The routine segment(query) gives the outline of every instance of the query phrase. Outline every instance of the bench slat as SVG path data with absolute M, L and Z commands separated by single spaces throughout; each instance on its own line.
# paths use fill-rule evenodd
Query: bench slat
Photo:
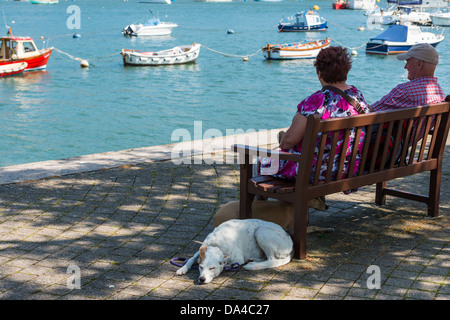
M 295 191 L 295 185 L 293 182 L 283 179 L 276 178 L 272 176 L 258 176 L 248 180 L 250 184 L 256 188 L 261 189 L 268 192 L 279 193 L 286 193 Z
M 354 143 L 351 156 L 348 173 L 348 178 L 350 178 L 354 176 L 354 172 L 355 164 L 357 157 L 358 150 L 361 137 L 362 129 L 363 128 L 359 127 L 356 129 Z
M 427 160 L 431 159 L 435 145 L 437 136 L 437 130 L 433 129 L 432 136 L 427 156 Z M 436 116 L 435 123 L 435 128 L 439 128 L 441 121 L 442 115 L 440 114 Z
M 338 132 L 334 131 L 336 132 L 333 132 L 332 143 L 330 152 L 329 159 L 326 176 L 325 182 L 329 182 L 331 179 L 332 170 L 333 166 L 334 160 L 337 144 Z
M 327 132 L 324 132 L 321 137 L 321 140 L 319 146 L 319 152 L 317 158 L 317 162 L 315 166 L 315 170 L 313 184 L 314 185 L 318 184 L 321 168 L 324 151 L 328 134 Z
M 366 165 L 370 143 L 366 143 L 368 141 L 370 141 L 370 138 L 372 134 L 374 125 L 372 124 L 373 125 L 369 125 L 366 130 L 366 138 L 365 142 L 363 149 L 362 157 L 359 170 L 359 175 L 361 175 L 365 172 L 364 171 Z
M 397 130 L 395 137 L 394 146 L 392 152 L 392 154 L 388 168 L 391 169 L 393 168 L 397 159 L 398 150 L 399 148 L 403 132 L 403 127 L 404 121 L 400 120 L 396 122 Z

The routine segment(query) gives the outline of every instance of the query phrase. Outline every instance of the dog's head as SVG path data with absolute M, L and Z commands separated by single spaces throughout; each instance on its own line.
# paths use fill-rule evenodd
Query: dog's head
M 225 258 L 222 251 L 218 248 L 213 246 L 202 246 L 199 250 L 199 256 L 198 261 L 200 274 L 199 277 L 199 283 L 205 284 L 211 282 L 213 278 L 217 277 L 223 270 L 225 263 Z

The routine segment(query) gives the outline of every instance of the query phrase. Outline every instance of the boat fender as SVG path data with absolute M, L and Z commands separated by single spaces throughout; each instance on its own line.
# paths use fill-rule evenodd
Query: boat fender
M 357 55 L 357 52 L 354 48 L 351 53 L 354 57 L 355 56 Z

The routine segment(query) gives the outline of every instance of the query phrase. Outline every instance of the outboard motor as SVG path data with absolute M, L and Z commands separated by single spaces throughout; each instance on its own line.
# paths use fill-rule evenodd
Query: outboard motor
M 122 31 L 123 34 L 126 35 L 132 35 L 134 31 L 132 27 L 129 25 L 125 27 Z

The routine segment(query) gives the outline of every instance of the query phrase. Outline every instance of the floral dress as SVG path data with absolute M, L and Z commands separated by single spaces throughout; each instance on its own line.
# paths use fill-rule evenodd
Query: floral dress
M 325 119 L 350 116 L 359 114 L 354 107 L 338 94 L 332 91 L 324 89 L 318 91 L 302 101 L 297 107 L 299 113 L 307 117 L 312 114 L 319 114 L 321 119 Z M 280 160 L 279 172 L 274 176 L 282 178 L 295 179 L 297 175 L 297 170 L 299 163 L 290 161 Z M 343 147 L 344 133 L 339 131 L 335 158 L 333 163 L 331 180 L 335 179 L 338 170 L 338 166 L 340 159 L 340 153 Z M 332 137 L 329 135 L 326 142 L 325 150 L 321 164 L 321 169 L 319 181 L 324 181 L 327 169 L 329 157 L 329 153 L 331 149 Z M 366 113 L 370 112 L 369 108 L 361 92 L 357 88 L 353 87 L 344 91 L 351 97 L 359 102 L 361 107 Z M 347 147 L 346 160 L 344 163 L 343 175 L 344 179 L 348 173 L 349 161 L 352 153 L 356 133 L 356 129 L 352 129 Z M 363 128 L 358 146 L 357 157 L 354 168 L 354 174 L 356 175 L 359 165 L 364 142 L 365 131 Z M 289 150 L 283 150 L 293 153 L 300 154 L 302 149 L 302 140 L 298 145 Z M 316 165 L 318 160 L 318 148 L 316 148 L 313 160 L 313 169 Z M 320 135 L 316 143 L 320 144 Z M 311 182 L 313 178 L 313 170 L 311 176 Z

